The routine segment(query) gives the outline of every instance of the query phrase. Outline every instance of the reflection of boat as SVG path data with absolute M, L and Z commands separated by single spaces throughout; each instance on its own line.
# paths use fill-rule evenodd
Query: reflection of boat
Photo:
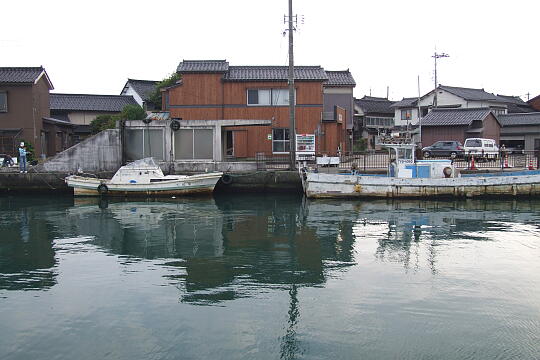
M 182 195 L 204 193 L 208 193 L 212 192 L 217 182 L 223 174 L 220 172 L 199 174 L 190 176 L 182 175 L 164 175 L 161 169 L 155 163 L 152 158 L 145 158 L 134 162 L 120 168 L 111 179 L 101 179 L 90 177 L 85 177 L 76 175 L 68 176 L 65 180 L 68 186 L 74 188 L 74 195 L 85 195 L 94 196 L 98 195 L 117 196 L 153 196 Z
M 471 174 L 461 175 L 455 168 L 451 160 L 415 160 L 414 154 L 415 144 L 405 143 L 396 144 L 384 143 L 387 148 L 392 149 L 395 160 L 390 164 L 388 174 L 380 175 L 373 175 L 359 174 L 354 171 L 347 174 L 325 174 L 301 168 L 302 186 L 307 197 L 314 198 L 361 197 L 398 198 L 466 197 L 489 196 L 521 196 L 540 195 L 540 170 L 493 173 Z

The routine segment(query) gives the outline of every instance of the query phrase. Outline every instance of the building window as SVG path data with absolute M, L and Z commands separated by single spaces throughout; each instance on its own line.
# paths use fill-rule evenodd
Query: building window
M 404 109 L 406 110 L 401 110 L 401 120 L 411 120 L 412 118 L 412 110 L 410 109 Z
M 289 93 L 288 89 L 247 89 L 247 106 L 285 106 L 289 105 Z
M 0 112 L 7 112 L 7 92 L 0 92 Z
M 209 160 L 213 159 L 213 129 L 180 129 L 174 133 L 174 153 L 175 159 L 182 160 L 193 160 L 202 159 Z
M 371 116 L 365 118 L 365 126 L 374 127 L 393 127 L 394 125 L 394 119 L 392 118 L 378 117 L 371 117 Z
M 162 129 L 146 129 L 126 128 L 125 137 L 125 152 L 128 160 L 135 160 L 147 157 L 152 157 L 157 160 L 164 160 L 164 133 Z
M 290 148 L 289 129 L 285 128 L 277 128 L 272 130 L 272 149 L 273 153 L 280 153 L 289 152 Z

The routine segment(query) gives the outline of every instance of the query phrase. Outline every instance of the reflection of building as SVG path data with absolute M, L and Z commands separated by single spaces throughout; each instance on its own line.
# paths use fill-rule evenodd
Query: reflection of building
M 54 269 L 56 262 L 52 239 L 57 236 L 56 230 L 46 216 L 35 216 L 41 211 L 40 206 L 46 205 L 35 199 L 27 200 L 0 199 L 0 207 L 7 208 L 7 201 L 9 201 L 9 209 L 10 222 L 5 221 L 0 224 L 0 232 L 2 236 L 0 243 L 0 289 L 13 290 L 37 290 L 49 288 L 56 284 L 56 274 Z

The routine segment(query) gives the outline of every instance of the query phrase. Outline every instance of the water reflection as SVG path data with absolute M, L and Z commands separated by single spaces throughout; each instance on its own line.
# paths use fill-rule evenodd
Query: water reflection
M 58 234 L 58 230 L 45 214 L 51 214 L 57 211 L 58 207 L 73 205 L 70 198 L 59 198 L 53 206 L 49 198 L 39 197 L 20 197 L 16 198 L 8 197 L 0 197 L 0 289 L 15 290 L 40 290 L 49 288 L 56 284 L 56 274 L 53 268 L 56 264 L 55 251 L 53 247 L 53 240 Z

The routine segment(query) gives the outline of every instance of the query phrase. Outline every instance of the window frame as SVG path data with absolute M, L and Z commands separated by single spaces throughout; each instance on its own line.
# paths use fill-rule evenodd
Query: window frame
M 5 101 L 5 105 L 2 109 L 2 107 L 0 107 L 0 113 L 4 113 L 8 112 L 8 95 L 7 91 L 0 90 L 0 97 L 3 96 L 4 96 Z
M 286 128 L 272 128 L 272 153 L 275 154 L 289 154 L 290 152 L 290 136 L 288 140 L 287 138 L 290 129 Z M 274 143 L 278 143 L 276 142 L 284 144 L 283 147 L 286 151 L 275 151 L 274 144 Z M 283 132 L 283 139 L 277 140 L 276 141 L 275 131 L 277 131 L 278 130 L 282 130 Z M 287 150 L 287 147 L 289 147 L 289 150 Z
M 259 107 L 263 106 L 282 107 L 289 106 L 288 88 L 246 88 L 246 105 L 249 107 Z M 250 103 L 250 92 L 257 91 L 257 102 L 261 97 L 259 94 L 260 91 L 269 91 L 269 103 L 263 103 L 265 104 L 257 103 Z M 284 91 L 287 93 L 287 102 L 280 103 L 276 103 L 275 99 L 279 99 L 279 95 L 277 98 L 274 92 L 281 92 Z M 295 90 L 295 104 L 296 102 L 296 88 Z
M 402 109 L 401 112 L 401 120 L 412 120 L 412 109 Z M 407 118 L 407 113 L 410 116 L 408 117 Z M 404 115 L 405 113 L 405 117 Z

